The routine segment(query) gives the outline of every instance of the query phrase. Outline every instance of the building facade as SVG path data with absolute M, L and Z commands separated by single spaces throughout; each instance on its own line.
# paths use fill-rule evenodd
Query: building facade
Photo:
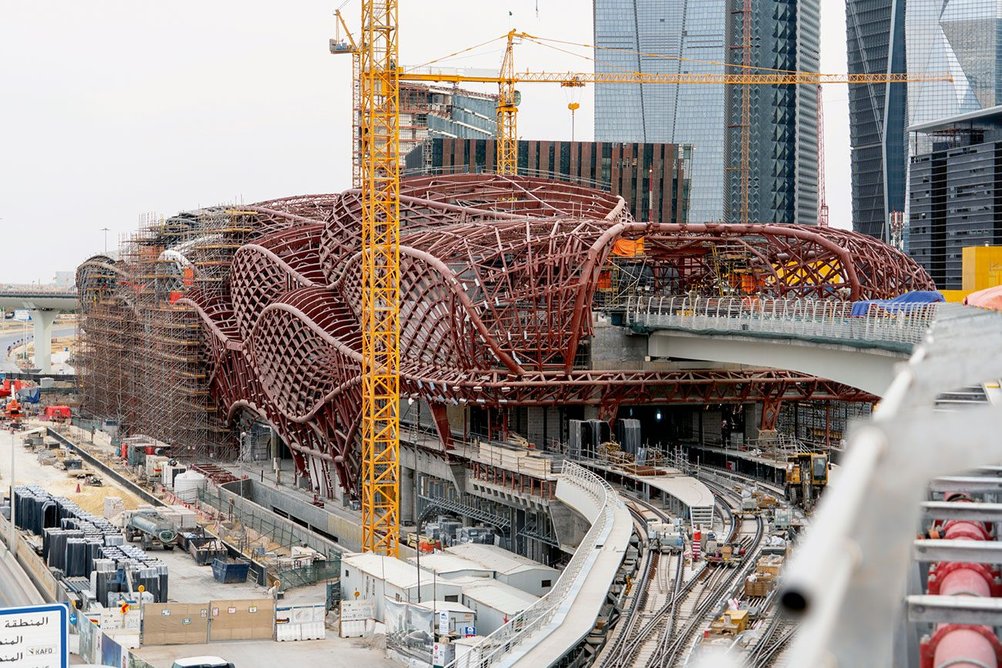
M 567 180 L 599 187 L 625 199 L 636 221 L 679 223 L 688 221 L 690 179 L 688 174 L 689 148 L 673 144 L 520 140 L 518 151 L 518 174 Z M 436 137 L 415 148 L 405 158 L 405 167 L 409 173 L 494 172 L 496 164 L 496 141 L 480 139 L 456 139 Z
M 1002 244 L 1002 105 L 990 109 L 966 114 L 912 128 L 915 145 L 928 146 L 929 150 L 912 157 L 910 167 L 910 235 L 908 245 L 908 253 L 926 269 L 940 289 L 962 289 L 963 277 L 962 257 L 964 247 Z
M 953 81 L 911 82 L 908 87 L 908 127 L 923 125 L 959 115 L 995 106 L 999 100 L 1001 46 L 999 31 L 1002 26 L 1002 6 L 994 0 L 907 0 L 905 26 L 907 71 L 912 74 L 931 74 L 946 73 L 952 76 Z M 920 143 L 912 147 L 911 155 L 929 151 L 931 138 L 920 134 L 911 136 Z
M 408 83 L 400 85 L 400 156 L 406 156 L 417 146 L 423 145 L 424 140 L 430 137 L 478 138 L 493 138 L 496 134 L 496 96 L 468 91 L 456 88 L 429 86 Z
M 852 222 L 854 230 L 886 241 L 890 239 L 888 224 L 892 212 L 904 212 L 907 174 L 907 84 L 870 84 L 849 86 L 849 103 L 852 181 Z M 854 74 L 880 74 L 905 71 L 906 61 L 905 17 L 906 0 L 847 0 L 846 9 L 848 72 Z
M 691 222 L 738 221 L 742 217 L 740 132 L 743 125 L 740 87 L 698 85 L 609 84 L 595 86 L 595 140 L 622 142 L 661 142 L 692 145 L 692 193 L 689 213 Z M 680 0 L 676 2 L 596 0 L 594 4 L 595 72 L 691 73 L 724 73 L 728 63 L 744 63 L 744 19 L 741 0 Z M 756 86 L 750 89 L 749 221 L 815 223 L 817 219 L 817 112 L 815 91 Z M 750 64 L 763 68 L 817 70 L 819 61 L 819 0 L 764 0 L 755 2 L 748 22 L 751 32 Z

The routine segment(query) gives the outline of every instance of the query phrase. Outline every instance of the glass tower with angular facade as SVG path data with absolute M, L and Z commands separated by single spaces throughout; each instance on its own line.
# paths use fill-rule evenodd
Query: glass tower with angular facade
M 1002 54 L 1000 35 L 1002 28 L 1002 5 L 996 0 L 907 0 L 905 30 L 907 45 L 907 71 L 912 74 L 950 74 L 954 81 L 911 82 L 908 86 L 908 126 L 916 126 L 998 105 L 1000 89 L 1000 58 Z M 912 146 L 911 154 L 928 152 L 931 146 Z M 931 142 L 929 138 L 920 136 L 918 142 Z
M 888 225 L 891 212 L 903 212 L 905 208 L 907 157 L 906 102 L 907 91 L 906 84 L 869 84 L 849 86 L 849 99 L 852 179 L 852 223 L 855 231 L 886 240 L 890 239 Z M 848 71 L 853 74 L 880 74 L 905 71 L 906 54 L 905 27 L 905 0 L 847 0 L 846 11 Z
M 1001 102 L 1000 89 L 1002 69 L 1002 4 L 994 0 L 907 0 L 905 12 L 906 58 L 908 74 L 950 74 L 953 81 L 909 82 L 907 97 L 908 127 L 926 126 L 944 119 L 993 107 Z M 911 170 L 907 187 L 909 195 L 904 240 L 906 249 L 913 255 L 928 251 L 927 244 L 929 237 L 927 223 L 911 213 L 911 206 L 918 194 L 928 188 L 928 184 L 914 183 L 915 171 Z M 910 161 L 934 151 L 933 134 L 912 133 L 908 141 L 908 153 Z M 960 230 L 968 220 L 963 210 L 943 219 L 943 234 L 950 236 L 955 223 Z
M 692 145 L 689 221 L 700 222 L 740 219 L 740 133 L 734 131 L 741 123 L 739 86 L 726 91 L 724 86 L 616 84 L 595 86 L 595 137 L 597 141 L 681 143 Z M 742 0 L 594 0 L 595 72 L 692 73 L 725 73 L 728 63 L 742 63 Z M 817 115 L 815 90 L 756 86 L 751 87 L 751 150 L 748 219 L 754 222 L 817 222 Z M 752 39 L 751 63 L 759 67 L 818 71 L 819 0 L 754 0 L 750 20 Z
M 595 86 L 595 140 L 601 142 L 654 143 L 687 143 L 693 145 L 689 220 L 693 222 L 720 221 L 724 215 L 724 145 L 725 141 L 724 90 L 722 86 L 696 86 L 619 84 Z M 646 0 L 595 0 L 594 9 L 596 72 L 633 72 L 656 73 L 702 72 L 723 74 L 725 59 L 725 0 L 681 0 L 673 2 Z

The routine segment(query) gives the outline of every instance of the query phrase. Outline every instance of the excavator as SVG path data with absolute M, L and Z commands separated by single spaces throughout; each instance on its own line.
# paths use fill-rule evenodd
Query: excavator
M 4 410 L 4 416 L 7 420 L 11 428 L 16 430 L 21 428 L 24 415 L 23 409 L 19 400 L 15 397 L 6 403 Z

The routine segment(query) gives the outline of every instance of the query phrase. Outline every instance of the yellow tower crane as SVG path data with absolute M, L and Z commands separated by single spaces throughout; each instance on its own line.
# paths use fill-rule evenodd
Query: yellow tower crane
M 360 166 L 362 210 L 361 256 L 362 260 L 362 500 L 362 550 L 397 557 L 399 549 L 399 335 L 400 275 L 399 211 L 400 207 L 399 127 L 398 0 L 362 0 L 359 58 Z
M 451 72 L 401 72 L 399 78 L 403 81 L 433 83 L 490 83 L 499 85 L 497 108 L 497 154 L 496 171 L 500 174 L 516 174 L 518 165 L 517 110 L 520 99 L 515 87 L 518 83 L 556 83 L 565 87 L 579 87 L 588 84 L 664 84 L 687 85 L 738 85 L 743 86 L 740 153 L 741 191 L 741 222 L 749 222 L 750 102 L 749 85 L 800 85 L 902 83 L 953 80 L 949 75 L 892 73 L 888 74 L 829 74 L 810 72 L 780 71 L 752 72 L 750 30 L 744 29 L 742 72 L 708 73 L 656 73 L 622 72 L 587 73 L 563 72 L 516 72 L 514 65 L 513 48 L 517 40 L 540 40 L 532 35 L 514 30 L 509 31 L 501 68 L 498 76 L 466 74 Z M 745 21 L 750 21 L 750 0 L 745 0 Z
M 517 127 L 518 83 L 554 83 L 575 88 L 590 83 L 620 83 L 734 85 L 818 85 L 828 83 L 867 84 L 872 83 L 949 80 L 949 77 L 898 74 L 878 75 L 848 75 L 801 72 L 710 74 L 578 73 L 515 72 L 513 46 L 515 39 L 531 36 L 513 30 L 507 34 L 507 47 L 499 75 L 490 77 L 449 74 L 403 73 L 398 64 L 398 0 L 362 0 L 360 43 L 353 40 L 339 12 L 336 17 L 346 33 L 347 43 L 331 41 L 332 52 L 353 54 L 353 131 L 357 153 L 353 161 L 353 183 L 361 187 L 362 211 L 362 549 L 396 557 L 399 550 L 399 384 L 400 223 L 399 81 L 498 84 L 498 174 L 516 174 L 518 161 Z M 748 150 L 742 141 L 742 161 L 746 164 Z M 747 196 L 743 191 L 744 220 L 747 216 Z M 747 181 L 747 164 L 742 177 Z
M 330 40 L 329 49 L 332 54 L 350 54 L 352 59 L 352 188 L 361 188 L 360 139 L 360 116 L 361 52 L 350 31 L 339 9 L 334 11 L 337 22 L 337 29 L 336 36 Z M 340 36 L 343 30 L 344 36 Z

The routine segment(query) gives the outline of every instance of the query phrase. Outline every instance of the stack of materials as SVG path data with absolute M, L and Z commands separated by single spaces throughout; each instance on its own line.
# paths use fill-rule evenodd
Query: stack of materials
M 619 441 L 623 451 L 632 455 L 636 456 L 639 452 L 641 448 L 641 429 L 640 420 L 627 418 L 618 421 L 617 425 L 619 433 Z
M 480 443 L 480 458 L 483 463 L 519 473 L 542 478 L 548 477 L 551 473 L 552 458 L 544 453 L 522 447 L 499 444 Z
M 744 584 L 744 592 L 746 597 L 765 597 L 774 589 L 784 560 L 782 556 L 776 555 L 768 555 L 759 558 L 756 564 L 755 572 L 747 577 Z
M 87 597 L 107 605 L 110 593 L 129 593 L 142 583 L 153 596 L 155 602 L 167 602 L 167 567 L 160 560 L 149 556 L 140 548 L 126 544 L 120 529 L 105 518 L 91 514 L 64 497 L 56 497 L 36 486 L 15 487 L 14 496 L 18 527 L 42 537 L 42 555 L 48 566 L 60 575 L 70 578 L 90 577 L 91 587 Z
M 611 440 L 611 436 L 609 423 L 603 420 L 592 419 L 587 421 L 575 420 L 569 420 L 568 456 L 572 459 L 582 458 L 589 459 L 595 459 L 602 444 Z

